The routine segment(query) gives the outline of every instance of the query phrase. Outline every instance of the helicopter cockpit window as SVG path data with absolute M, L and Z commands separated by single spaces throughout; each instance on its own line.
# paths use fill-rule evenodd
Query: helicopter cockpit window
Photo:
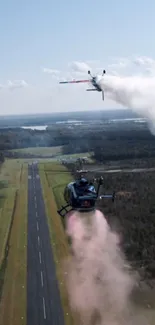
M 96 191 L 93 185 L 91 185 L 88 187 L 88 191 L 91 192 L 96 193 Z

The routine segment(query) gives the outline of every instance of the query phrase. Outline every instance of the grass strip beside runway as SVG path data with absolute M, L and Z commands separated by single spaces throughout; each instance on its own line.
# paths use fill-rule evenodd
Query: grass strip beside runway
M 14 214 L 12 227 L 9 242 L 9 247 L 7 259 L 6 264 L 6 268 L 4 276 L 4 281 L 2 295 L 0 305 L 0 325 L 26 325 L 26 271 L 27 267 L 26 263 L 27 249 L 27 177 L 27 168 L 26 164 L 22 169 L 21 165 L 17 168 L 22 171 L 20 176 L 19 181 L 16 203 Z
M 53 163 L 48 163 L 46 164 L 40 164 L 39 169 L 44 199 L 46 208 L 46 212 L 48 217 L 48 222 L 50 233 L 50 237 L 56 265 L 56 271 L 59 284 L 62 306 L 63 306 L 65 322 L 66 325 L 73 325 L 73 317 L 70 311 L 64 283 L 64 277 L 62 271 L 61 263 L 63 259 L 69 256 L 69 248 L 61 219 L 57 213 L 57 207 L 52 187 L 48 181 L 46 175 L 46 171 L 50 172 L 52 167 L 52 171 L 58 171 L 62 165 L 57 166 Z M 54 182 L 55 173 L 53 173 L 53 184 Z M 61 176 L 62 182 L 63 180 L 63 176 Z M 52 176 L 50 179 L 52 184 Z

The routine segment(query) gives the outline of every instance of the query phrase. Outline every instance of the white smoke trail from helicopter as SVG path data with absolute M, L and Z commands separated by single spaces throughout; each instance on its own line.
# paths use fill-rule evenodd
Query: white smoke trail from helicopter
M 105 75 L 104 78 L 99 78 L 98 83 L 109 98 L 127 108 L 130 108 L 140 115 L 147 119 L 150 126 L 151 131 L 155 134 L 155 76 L 150 77 L 142 76 L 121 76 Z
M 148 324 L 141 319 L 139 320 L 136 316 L 130 320 L 130 295 L 135 283 L 135 277 L 129 272 L 130 268 L 127 267 L 127 263 L 119 246 L 119 236 L 111 231 L 104 216 L 99 210 L 95 212 L 86 213 L 72 212 L 66 218 L 66 231 L 72 242 L 72 255 L 65 263 L 65 269 L 67 287 L 71 309 L 79 315 L 79 320 L 78 324 L 82 325 L 139 325 Z

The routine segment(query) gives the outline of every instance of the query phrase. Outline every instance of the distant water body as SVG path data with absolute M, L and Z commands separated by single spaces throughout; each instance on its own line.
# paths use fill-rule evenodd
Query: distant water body
M 138 123 L 145 123 L 146 121 L 146 119 L 142 118 L 135 118 L 137 119 L 132 118 L 128 118 L 126 119 L 112 119 L 108 122 L 118 123 L 116 122 L 123 122 L 132 121 Z M 22 126 L 23 129 L 42 130 L 47 130 L 45 129 L 49 126 L 47 125 L 34 125 L 32 126 Z M 84 123 L 87 123 L 84 121 L 73 120 L 70 120 L 66 121 L 59 121 L 55 123 L 58 124 L 71 124 L 76 125 Z
M 46 130 L 47 126 L 47 125 L 40 126 L 36 125 L 34 126 L 22 126 L 23 129 L 27 129 L 38 130 Z

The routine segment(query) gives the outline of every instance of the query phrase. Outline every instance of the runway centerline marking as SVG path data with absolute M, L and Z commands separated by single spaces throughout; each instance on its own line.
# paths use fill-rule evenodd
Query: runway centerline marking
M 38 235 L 38 245 L 40 245 L 40 237 Z
M 41 282 L 42 288 L 44 286 L 43 279 L 43 274 L 41 270 Z
M 43 299 L 43 307 L 44 319 L 46 319 L 46 314 L 45 301 L 44 296 Z
M 39 250 L 39 260 L 41 265 L 41 260 L 42 262 L 41 257 L 41 252 Z
M 39 226 L 37 221 L 37 231 L 39 231 Z

